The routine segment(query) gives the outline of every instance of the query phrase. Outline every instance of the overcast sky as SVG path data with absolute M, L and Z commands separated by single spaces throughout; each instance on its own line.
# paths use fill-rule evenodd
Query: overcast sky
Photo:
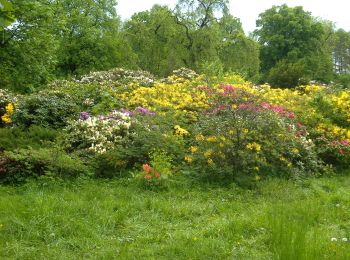
M 296 6 L 300 5 L 304 7 L 304 10 L 312 12 L 312 16 L 320 17 L 335 22 L 337 27 L 345 29 L 346 31 L 350 31 L 350 25 L 349 10 L 346 3 L 350 1 L 346 0 L 284 0 L 230 0 L 230 9 L 232 14 L 240 19 L 247 34 L 255 29 L 255 22 L 259 14 L 274 5 L 280 5 L 285 3 L 290 6 Z M 172 9 L 178 0 L 117 0 L 118 4 L 117 9 L 118 14 L 124 19 L 130 18 L 133 13 L 150 9 L 155 4 L 169 5 Z

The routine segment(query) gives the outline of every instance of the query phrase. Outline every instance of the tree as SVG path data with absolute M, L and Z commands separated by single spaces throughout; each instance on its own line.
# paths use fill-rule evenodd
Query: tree
M 6 0 L 0 0 L 0 31 L 1 31 L 6 27 L 12 23 L 14 22 L 15 18 L 14 19 L 13 8 L 12 3 Z
M 56 51 L 58 46 L 55 38 L 52 32 L 52 26 L 55 22 L 53 8 L 49 5 L 47 0 L 24 1 L 20 0 L 12 0 L 13 6 L 13 15 L 17 18 L 14 24 L 3 31 L 3 38 L 0 42 L 0 87 L 22 92 L 27 92 L 46 84 L 50 79 L 54 78 L 54 72 L 57 58 Z
M 291 8 L 285 5 L 274 6 L 260 15 L 257 24 L 258 29 L 255 31 L 261 50 L 261 66 L 262 72 L 265 76 L 265 79 L 269 80 L 269 75 L 274 74 L 273 78 L 276 78 L 275 72 L 279 70 L 270 71 L 276 66 L 280 66 L 294 68 L 298 67 L 297 71 L 305 71 L 301 76 L 299 73 L 292 73 L 296 76 L 300 76 L 305 79 L 310 78 L 329 81 L 332 73 L 331 68 L 331 61 L 327 41 L 328 41 L 327 28 L 324 23 L 315 19 L 309 12 L 304 11 L 302 7 L 295 7 Z M 299 79 L 296 78 L 290 81 L 297 83 Z M 283 81 L 278 81 L 283 85 Z
M 219 56 L 221 60 L 226 71 L 231 71 L 240 73 L 250 78 L 255 77 L 259 72 L 260 63 L 259 58 L 259 47 L 257 43 L 252 39 L 248 38 L 244 33 L 241 22 L 236 18 L 229 14 L 225 14 L 221 19 L 219 24 L 221 33 L 219 51 Z
M 164 76 L 168 75 L 173 70 L 184 66 L 184 60 L 186 56 L 184 47 L 180 44 L 178 44 L 178 40 L 181 35 L 181 28 L 177 25 L 168 7 L 164 6 L 154 5 L 150 11 L 146 11 L 134 14 L 129 21 L 124 24 L 123 31 L 133 50 L 137 54 L 138 60 L 138 65 L 141 69 L 149 71 L 155 75 Z
M 73 75 L 80 75 L 88 72 L 92 70 L 105 70 L 116 66 L 131 67 L 135 67 L 135 57 L 126 41 L 122 36 L 119 29 L 120 25 L 120 21 L 115 8 L 117 4 L 115 0 L 102 0 L 98 1 L 90 0 L 78 0 L 74 1 L 68 0 L 57 1 L 60 24 L 56 30 L 56 34 L 59 35 L 60 46 L 59 51 L 58 71 L 61 76 Z
M 186 49 L 188 54 L 186 59 L 184 61 L 187 67 L 193 68 L 195 69 L 200 67 L 200 63 L 203 62 L 213 61 L 217 60 L 217 47 L 220 41 L 219 18 L 228 12 L 228 0 L 180 0 L 176 6 L 174 17 L 178 25 L 182 27 L 183 34 L 180 40 L 182 44 Z
M 350 72 L 350 32 L 346 32 L 345 30 L 341 29 L 340 29 L 336 31 L 332 48 L 334 63 L 334 67 L 335 73 L 340 74 L 349 74 Z

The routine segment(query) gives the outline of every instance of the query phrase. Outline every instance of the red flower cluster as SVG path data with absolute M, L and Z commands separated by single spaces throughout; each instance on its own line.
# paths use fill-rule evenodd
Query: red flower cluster
M 160 173 L 156 171 L 148 164 L 143 164 L 143 170 L 144 174 L 143 178 L 146 180 L 150 180 L 154 178 L 159 179 L 160 179 L 161 175 Z

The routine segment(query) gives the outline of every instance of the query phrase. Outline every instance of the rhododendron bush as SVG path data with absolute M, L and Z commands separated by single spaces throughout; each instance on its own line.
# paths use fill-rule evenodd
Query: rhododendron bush
M 350 92 L 346 89 L 340 89 L 330 86 L 309 85 L 291 89 L 274 89 L 267 85 L 256 86 L 236 75 L 227 75 L 220 77 L 207 77 L 186 69 L 180 69 L 166 79 L 157 80 L 149 73 L 116 69 L 106 72 L 91 73 L 79 80 L 56 82 L 51 84 L 48 89 L 15 99 L 6 92 L 1 92 L 1 124 L 8 129 L 17 129 L 32 124 L 45 127 L 57 128 L 60 133 L 54 146 L 59 146 L 68 153 L 78 154 L 88 164 L 91 157 L 106 159 L 111 167 L 110 172 L 117 172 L 122 168 L 136 171 L 147 183 L 157 184 L 166 177 L 184 173 L 220 180 L 235 180 L 243 178 L 253 181 L 258 181 L 268 176 L 286 176 L 291 177 L 310 176 L 330 171 L 334 168 L 350 166 Z M 159 171 L 160 158 L 166 158 L 166 173 Z M 155 163 L 151 156 L 155 154 L 161 154 Z M 6 165 L 2 165 L 2 171 L 6 171 Z

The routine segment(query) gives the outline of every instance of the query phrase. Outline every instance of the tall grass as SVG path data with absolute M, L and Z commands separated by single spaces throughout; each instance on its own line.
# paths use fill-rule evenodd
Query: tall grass
M 90 180 L 71 182 L 38 182 L 16 187 L 0 186 L 0 259 L 78 259 L 82 258 L 99 259 L 350 259 L 350 243 L 341 240 L 350 237 L 350 177 L 339 177 L 308 180 L 298 183 L 280 180 L 272 180 L 259 184 L 257 188 L 249 190 L 234 186 L 222 188 L 205 185 L 173 184 L 168 190 L 159 192 L 144 191 L 127 179 L 107 181 Z M 335 237 L 338 241 L 330 241 Z

